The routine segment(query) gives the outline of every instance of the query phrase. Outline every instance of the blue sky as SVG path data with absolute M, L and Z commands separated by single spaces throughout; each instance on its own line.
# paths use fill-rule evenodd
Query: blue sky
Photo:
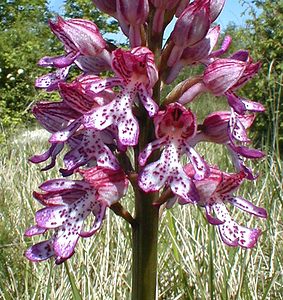
M 227 24 L 231 21 L 238 25 L 244 25 L 245 20 L 245 16 L 241 16 L 245 9 L 241 5 L 238 0 L 226 0 L 226 3 L 223 10 L 221 14 L 218 18 L 216 22 L 221 25 L 222 28 L 225 28 Z M 50 0 L 50 7 L 54 10 L 60 13 L 60 9 L 63 5 L 64 0 Z M 92 0 L 87 0 L 90 1 Z

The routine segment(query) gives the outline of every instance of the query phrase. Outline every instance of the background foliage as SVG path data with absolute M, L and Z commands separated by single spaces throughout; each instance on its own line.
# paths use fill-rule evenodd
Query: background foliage
M 5 0 L 0 6 L 0 110 L 0 129 L 15 128 L 15 125 L 23 125 L 28 126 L 33 120 L 29 110 L 33 103 L 39 99 L 53 97 L 35 89 L 34 84 L 35 78 L 50 71 L 42 69 L 37 66 L 37 61 L 42 57 L 47 55 L 52 56 L 62 53 L 63 48 L 51 32 L 48 26 L 48 19 L 55 15 L 48 9 L 48 0 Z M 78 0 L 74 1 L 66 0 L 64 8 L 64 16 L 70 18 L 80 18 L 84 17 L 95 21 L 103 32 L 116 32 L 118 29 L 117 23 L 114 19 L 110 19 L 104 14 L 99 13 L 91 1 Z
M 254 128 L 259 142 L 271 144 L 271 141 L 274 141 L 274 137 L 278 137 L 278 145 L 282 154 L 283 148 L 283 112 L 282 89 L 283 79 L 282 81 L 283 67 L 283 32 L 282 28 L 283 20 L 283 2 L 270 0 L 255 0 L 251 1 L 243 0 L 242 3 L 248 7 L 249 18 L 245 28 L 239 28 L 236 38 L 244 43 L 244 47 L 250 51 L 253 58 L 262 62 L 262 67 L 260 73 L 251 83 L 247 85 L 244 91 L 245 95 L 252 99 L 259 101 L 266 107 L 266 114 L 259 114 L 256 125 Z

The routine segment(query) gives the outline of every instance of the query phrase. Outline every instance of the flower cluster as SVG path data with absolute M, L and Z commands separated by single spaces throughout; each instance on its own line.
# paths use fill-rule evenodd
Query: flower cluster
M 44 88 L 47 92 L 56 91 L 62 96 L 59 102 L 37 102 L 32 111 L 38 121 L 51 135 L 49 141 L 50 147 L 45 153 L 32 156 L 29 161 L 37 164 L 51 160 L 41 170 L 47 170 L 55 166 L 58 155 L 66 148 L 63 159 L 64 167 L 59 170 L 64 177 L 77 173 L 82 176 L 82 180 L 53 179 L 39 186 L 43 193 L 34 192 L 34 197 L 45 207 L 36 213 L 36 225 L 26 230 L 26 237 L 44 233 L 53 228 L 55 233 L 48 239 L 29 248 L 25 254 L 28 259 L 38 261 L 54 257 L 57 264 L 72 256 L 78 238 L 92 236 L 101 226 L 106 210 L 118 201 L 126 193 L 129 177 L 136 193 L 160 193 L 162 201 L 168 208 L 176 202 L 182 204 L 192 204 L 204 207 L 207 221 L 217 227 L 223 242 L 231 246 L 254 247 L 261 230 L 247 228 L 237 224 L 230 216 L 226 207 L 227 202 L 258 217 L 267 218 L 266 211 L 239 197 L 231 195 L 245 180 L 253 180 L 257 177 L 243 162 L 248 159 L 262 158 L 264 154 L 259 150 L 246 147 L 251 142 L 246 132 L 255 119 L 255 113 L 264 111 L 262 104 L 237 96 L 236 91 L 259 72 L 260 63 L 254 62 L 247 51 L 241 50 L 226 56 L 232 38 L 225 37 L 220 48 L 215 50 L 220 34 L 220 26 L 212 25 L 224 6 L 225 0 L 166 1 L 146 0 L 131 1 L 127 0 L 92 0 L 97 8 L 117 19 L 123 32 L 129 39 L 130 49 L 115 48 L 103 39 L 96 25 L 90 21 L 79 19 L 64 20 L 59 16 L 56 22 L 49 21 L 50 28 L 64 46 L 65 54 L 54 57 L 43 57 L 39 62 L 39 66 L 53 68 L 52 72 L 37 79 L 35 84 L 37 88 Z M 195 150 L 196 144 L 200 146 L 204 141 L 225 145 L 231 155 L 235 173 L 227 173 L 212 165 Z M 197 101 L 197 96 L 204 93 L 210 93 L 216 97 L 222 96 L 227 98 L 227 111 L 213 112 L 205 118 L 202 124 L 198 124 L 197 117 L 189 106 L 192 101 Z M 204 65 L 204 72 L 195 78 L 189 78 L 177 85 L 165 99 L 158 98 L 163 85 L 172 83 L 184 66 L 192 66 L 197 64 Z M 164 29 L 174 16 L 178 20 L 163 49 L 156 50 L 162 41 Z M 87 232 L 82 224 L 91 212 L 95 217 L 92 228 Z M 78 68 L 82 74 L 72 81 L 68 80 L 70 68 Z M 129 152 L 130 147 L 135 153 L 135 161 L 130 159 Z M 154 153 L 154 158 L 149 162 L 149 157 Z M 147 124 L 149 128 L 144 128 L 141 124 Z

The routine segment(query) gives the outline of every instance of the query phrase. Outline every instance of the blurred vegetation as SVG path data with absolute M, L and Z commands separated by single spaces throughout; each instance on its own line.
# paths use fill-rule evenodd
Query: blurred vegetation
M 239 28 L 236 39 L 242 42 L 245 48 L 249 50 L 255 61 L 261 60 L 262 64 L 262 68 L 258 75 L 243 90 L 244 94 L 249 98 L 262 103 L 266 107 L 266 112 L 258 116 L 254 129 L 258 142 L 268 144 L 274 148 L 278 145 L 282 154 L 283 149 L 283 110 L 282 89 L 283 79 L 282 81 L 283 61 L 283 32 L 282 28 L 283 20 L 283 2 L 270 0 L 254 0 L 252 1 L 242 0 L 243 5 L 248 8 L 245 12 L 249 14 L 249 18 L 246 24 L 246 28 Z M 276 137 L 277 145 L 272 144 Z
M 5 0 L 0 5 L 0 114 L 0 142 L 3 138 L 4 129 L 12 129 L 23 125 L 28 128 L 33 122 L 33 118 L 30 112 L 31 105 L 40 99 L 48 99 L 56 97 L 54 94 L 47 94 L 34 88 L 34 82 L 36 78 L 51 71 L 37 67 L 37 63 L 40 58 L 44 56 L 52 56 L 63 53 L 63 46 L 53 35 L 48 26 L 48 20 L 56 14 L 50 11 L 47 0 Z M 82 18 L 83 16 L 96 21 L 97 25 L 104 31 L 111 32 L 116 32 L 118 29 L 117 23 L 113 19 L 109 19 L 107 15 L 99 13 L 91 1 L 81 1 L 83 0 L 72 1 L 66 0 L 64 10 L 64 16 L 68 18 Z
M 0 6 L 0 28 L 1 32 L 0 37 L 0 113 L 1 117 L 0 122 L 1 127 L 5 128 L 26 122 L 30 119 L 28 112 L 29 108 L 36 97 L 36 91 L 34 88 L 34 79 L 42 73 L 42 70 L 37 67 L 36 64 L 39 58 L 53 51 L 54 45 L 51 34 L 47 26 L 47 21 L 50 16 L 47 7 L 47 1 L 43 0 L 35 0 L 31 1 L 23 0 L 6 0 Z

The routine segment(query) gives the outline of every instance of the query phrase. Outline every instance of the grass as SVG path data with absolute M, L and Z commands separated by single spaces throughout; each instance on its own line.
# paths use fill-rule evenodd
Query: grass
M 255 163 L 254 168 L 262 174 L 256 182 L 247 182 L 238 193 L 256 204 L 266 208 L 269 216 L 266 222 L 232 209 L 234 216 L 239 222 L 252 227 L 259 227 L 264 231 L 255 249 L 247 250 L 236 248 L 230 248 L 222 244 L 214 228 L 207 224 L 200 209 L 192 206 L 176 206 L 170 210 L 164 211 L 160 220 L 158 286 L 160 300 L 195 299 L 228 299 L 242 300 L 283 299 L 283 239 L 282 241 L 283 225 L 282 161 L 273 152 L 265 160 Z M 30 263 L 23 256 L 24 250 L 39 238 L 27 239 L 23 237 L 24 230 L 33 224 L 34 213 L 39 207 L 31 197 L 31 193 L 41 183 L 49 178 L 55 178 L 58 174 L 56 169 L 48 173 L 39 172 L 38 166 L 30 165 L 26 160 L 33 154 L 46 150 L 46 138 L 40 134 L 35 139 L 19 136 L 10 138 L 0 151 L 0 187 L 0 299 L 14 299 L 130 299 L 131 285 L 131 228 L 120 218 L 109 211 L 101 231 L 96 236 L 79 242 L 76 253 L 66 264 L 55 266 L 53 260 L 37 264 Z M 210 163 L 220 163 L 223 168 L 227 167 L 226 153 L 221 146 L 206 145 L 200 149 Z M 121 202 L 132 211 L 133 197 L 130 192 Z

